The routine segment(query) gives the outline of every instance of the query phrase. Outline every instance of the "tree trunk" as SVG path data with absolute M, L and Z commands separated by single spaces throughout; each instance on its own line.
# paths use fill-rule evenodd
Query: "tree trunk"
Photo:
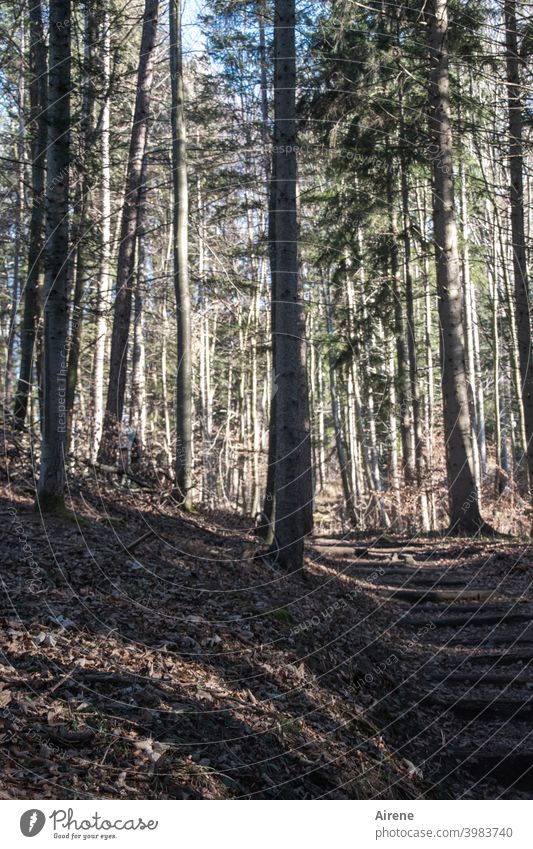
M 13 378 L 13 357 L 15 346 L 16 330 L 19 300 L 21 292 L 21 275 L 23 232 L 23 219 L 25 172 L 25 141 L 26 137 L 25 116 L 25 87 L 24 60 L 26 36 L 24 18 L 20 23 L 20 71 L 17 88 L 17 106 L 18 128 L 17 137 L 15 146 L 17 179 L 17 197 L 14 226 L 13 263 L 13 281 L 7 343 L 5 374 L 5 395 L 6 405 L 11 403 Z
M 411 397 L 409 373 L 409 365 L 405 335 L 405 329 L 403 309 L 403 297 L 401 292 L 397 224 L 397 216 L 394 203 L 393 170 L 388 166 L 387 171 L 387 200 L 390 228 L 390 245 L 389 249 L 390 271 L 393 287 L 394 333 L 396 341 L 397 375 L 397 390 L 400 412 L 399 418 L 402 454 L 402 463 L 404 479 L 407 484 L 412 483 L 415 478 L 415 465 L 414 442 L 411 411 Z
M 100 262 L 95 293 L 96 331 L 93 365 L 92 392 L 92 407 L 93 417 L 92 424 L 90 458 L 93 463 L 96 459 L 98 448 L 101 439 L 104 413 L 103 404 L 104 368 L 108 323 L 107 313 L 110 307 L 111 285 L 110 267 L 111 249 L 110 241 L 111 237 L 110 144 L 110 104 L 109 95 L 110 71 L 110 38 L 108 13 L 104 11 L 101 28 L 102 48 L 102 83 L 105 93 L 101 117 L 101 181 L 100 188 L 101 222 L 99 235 L 100 247 Z
M 116 291 L 107 397 L 102 438 L 98 454 L 99 462 L 114 463 L 117 459 L 117 439 L 123 413 L 127 368 L 128 343 L 131 317 L 132 287 L 135 270 L 135 248 L 138 218 L 139 198 L 142 182 L 142 167 L 146 144 L 153 71 L 154 50 L 156 42 L 159 0 L 145 0 L 135 106 L 128 159 L 125 194 L 122 215 L 117 266 Z
M 498 274 L 498 244 L 493 212 L 492 219 L 492 253 L 491 272 L 492 281 L 491 327 L 492 343 L 493 377 L 494 415 L 495 471 L 494 489 L 496 497 L 500 495 L 506 485 L 502 473 L 502 437 L 501 414 L 500 379 L 500 359 L 499 322 L 499 297 Z M 487 207 L 491 206 L 487 200 Z
M 268 438 L 267 473 L 262 513 L 262 522 L 257 529 L 258 534 L 270 545 L 273 541 L 273 531 L 275 518 L 276 436 L 277 401 L 276 396 L 277 390 L 275 369 L 276 355 L 276 312 L 277 306 L 276 243 L 276 199 L 277 195 L 276 170 L 276 155 L 272 154 L 272 165 L 265 164 L 265 175 L 268 210 L 267 234 L 268 240 L 268 252 L 270 272 L 270 296 L 271 300 L 270 319 L 270 327 L 272 351 L 271 364 L 271 383 Z M 264 41 L 264 24 L 260 26 L 261 64 L 262 124 L 263 145 L 267 148 L 268 122 L 268 104 L 266 78 L 266 55 Z M 278 127 L 274 121 L 273 134 L 273 144 L 275 148 L 280 144 L 277 137 Z M 274 52 L 276 49 L 277 29 L 274 29 Z
M 294 0 L 276 0 L 274 25 L 276 29 L 275 64 L 275 117 L 278 145 L 276 153 L 276 202 L 275 206 L 276 266 L 275 348 L 274 367 L 278 390 L 276 400 L 276 509 L 274 551 L 279 564 L 288 568 L 302 568 L 304 535 L 310 531 L 309 513 L 312 500 L 310 429 L 308 401 L 304 312 L 300 297 L 297 206 L 296 118 L 295 5 Z
M 94 103 L 95 99 L 94 78 L 95 73 L 94 58 L 94 46 L 97 36 L 93 4 L 94 0 L 84 0 L 84 34 L 83 83 L 80 128 L 80 154 L 81 170 L 78 208 L 76 209 L 77 221 L 76 235 L 72 238 L 71 255 L 71 263 L 75 259 L 75 280 L 73 301 L 71 311 L 71 320 L 67 374 L 67 390 L 66 394 L 67 416 L 67 452 L 70 448 L 73 424 L 73 408 L 77 388 L 83 317 L 85 288 L 89 271 L 90 260 L 86 248 L 90 226 L 89 217 L 89 210 L 91 178 L 94 171 Z
M 134 318 L 131 390 L 130 425 L 136 432 L 137 443 L 140 453 L 144 447 L 146 439 L 145 369 L 144 314 L 144 302 L 146 282 L 145 278 L 146 258 L 145 242 L 146 238 L 145 229 L 146 199 L 147 189 L 146 184 L 147 158 L 145 153 L 142 176 L 142 187 L 140 191 L 137 242 L 137 270 L 135 286 L 133 312 Z
M 181 5 L 179 0 L 170 0 L 169 9 L 170 50 L 172 149 L 173 205 L 173 227 L 174 231 L 173 268 L 177 321 L 177 368 L 175 480 L 177 501 L 187 510 L 192 508 L 192 411 L 190 304 L 188 269 L 188 196 L 186 150 L 186 134 L 184 108 L 184 87 L 182 61 Z
M 358 523 L 354 494 L 350 480 L 348 460 L 344 438 L 342 431 L 342 425 L 340 411 L 340 404 L 336 385 L 335 370 L 335 357 L 333 349 L 330 349 L 329 358 L 329 381 L 332 415 L 334 427 L 336 452 L 340 471 L 346 513 L 351 524 L 356 528 Z M 333 320 L 329 288 L 326 283 L 323 288 L 326 308 L 327 335 L 332 339 L 334 331 Z
M 523 399 L 520 353 L 516 312 L 516 300 L 513 296 L 513 282 L 510 276 L 510 269 L 512 248 L 506 241 L 496 200 L 494 207 L 494 220 L 498 236 L 499 253 L 501 265 L 508 326 L 508 335 L 507 346 L 512 384 L 516 401 L 516 406 L 518 421 L 517 425 L 518 433 L 513 439 L 517 448 L 517 465 L 519 472 L 517 479 L 522 476 L 526 491 L 530 490 L 529 467 L 526 461 L 527 455 L 527 432 L 525 410 Z
M 404 272 L 405 295 L 407 318 L 407 342 L 410 386 L 413 414 L 413 421 L 416 480 L 420 502 L 421 526 L 423 531 L 429 530 L 429 521 L 426 486 L 427 463 L 423 436 L 422 419 L 418 375 L 416 340 L 415 329 L 413 279 L 411 267 L 411 244 L 409 206 L 409 189 L 406 158 L 404 148 L 401 143 L 400 152 L 400 175 Z M 400 128 L 401 139 L 405 138 L 403 115 L 403 99 L 400 98 L 401 109 Z
M 518 47 L 516 7 L 515 0 L 506 0 L 504 5 L 509 134 L 509 158 L 511 223 L 517 334 L 527 446 L 528 483 L 531 489 L 533 478 L 533 372 L 527 265 L 525 239 L 523 172 L 524 167 L 522 133 L 522 102 Z
M 16 424 L 21 428 L 25 422 L 31 382 L 32 367 L 36 335 L 41 311 L 40 294 L 43 284 L 43 241 L 44 195 L 47 135 L 47 60 L 42 17 L 42 9 L 40 0 L 36 0 L 29 5 L 30 41 L 29 55 L 30 77 L 29 91 L 30 107 L 31 147 L 31 207 L 29 231 L 28 266 L 26 281 L 22 325 L 19 376 L 15 398 L 14 413 Z
M 482 478 L 478 440 L 479 429 L 477 385 L 476 381 L 473 308 L 474 296 L 474 288 L 471 277 L 470 256 L 470 227 L 467 198 L 466 175 L 464 161 L 464 150 L 461 150 L 459 166 L 460 182 L 460 200 L 462 239 L 461 257 L 462 279 L 464 294 L 464 318 L 467 378 L 471 410 L 471 418 L 473 434 L 472 440 L 474 459 L 474 468 L 476 484 L 479 490 Z M 462 130 L 461 123 L 458 130 Z
M 49 64 L 47 120 L 48 128 L 46 207 L 44 362 L 44 416 L 41 449 L 41 462 L 37 495 L 40 511 L 53 512 L 64 508 L 66 409 L 66 356 L 68 313 L 67 292 L 68 237 L 70 142 L 70 69 L 71 65 L 70 44 L 70 0 L 51 0 L 49 7 Z
M 448 15 L 447 0 L 431 0 L 429 18 L 429 39 L 431 67 L 430 84 L 430 131 L 436 155 L 432 157 L 433 185 L 433 212 L 440 322 L 441 326 L 440 345 L 444 422 L 449 498 L 450 526 L 455 533 L 479 531 L 483 523 L 480 515 L 477 489 L 474 474 L 474 462 L 465 359 L 465 347 L 463 325 L 463 295 L 461 283 L 454 199 L 452 137 L 450 106 L 447 35 L 448 31 Z

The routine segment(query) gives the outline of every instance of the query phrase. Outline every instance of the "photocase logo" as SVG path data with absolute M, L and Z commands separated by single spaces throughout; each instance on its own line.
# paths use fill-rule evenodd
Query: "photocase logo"
M 40 833 L 45 824 L 46 818 L 43 812 L 37 809 L 30 809 L 22 814 L 20 821 L 20 828 L 23 835 L 27 837 L 33 837 Z

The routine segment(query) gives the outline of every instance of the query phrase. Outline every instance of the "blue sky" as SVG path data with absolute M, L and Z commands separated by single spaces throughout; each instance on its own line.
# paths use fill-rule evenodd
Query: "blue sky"
M 203 13 L 205 6 L 204 0 L 184 0 L 183 5 L 183 16 L 182 20 L 183 26 L 183 42 L 184 50 L 188 55 L 204 52 L 205 42 L 198 23 L 199 16 Z

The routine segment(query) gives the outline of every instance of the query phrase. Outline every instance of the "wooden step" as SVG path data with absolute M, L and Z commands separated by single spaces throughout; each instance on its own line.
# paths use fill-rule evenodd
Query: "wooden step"
M 448 644 L 454 646 L 461 645 L 465 647 L 496 648 L 500 647 L 519 648 L 533 647 L 533 632 L 530 631 L 523 634 L 518 634 L 508 633 L 504 634 L 498 633 L 488 633 L 484 635 L 468 634 L 459 634 L 452 637 L 448 640 Z
M 426 626 L 431 624 L 434 628 L 473 627 L 479 627 L 487 625 L 503 625 L 533 621 L 533 615 L 531 612 L 517 613 L 510 613 L 498 612 L 492 613 L 484 612 L 483 608 L 478 608 L 479 613 L 474 613 L 467 615 L 455 615 L 443 616 L 435 618 L 423 617 L 415 618 L 406 618 L 402 619 L 400 627 L 405 628 L 410 627 L 414 629 Z
M 516 675 L 511 676 L 507 673 L 501 672 L 484 672 L 480 670 L 468 672 L 459 672 L 451 671 L 447 676 L 444 672 L 439 678 L 429 678 L 430 685 L 435 689 L 442 685 L 447 688 L 460 687 L 471 687 L 479 684 L 481 686 L 493 686 L 502 688 L 511 687 L 520 684 L 526 684 L 533 683 L 533 669 L 520 670 Z
M 453 590 L 396 590 L 392 589 L 392 591 L 386 590 L 380 592 L 387 592 L 387 597 L 391 600 L 398 600 L 411 601 L 413 605 L 429 603 L 445 603 L 488 599 L 494 596 L 494 591 L 483 589 Z
M 320 546 L 314 545 L 310 553 L 310 557 L 318 557 L 330 559 L 339 559 L 355 561 L 357 556 L 353 547 L 353 546 L 338 545 L 332 546 Z
M 517 696 L 509 696 L 505 694 L 497 696 L 493 699 L 479 698 L 469 695 L 462 696 L 453 701 L 446 700 L 437 694 L 429 694 L 421 699 L 417 706 L 421 707 L 428 706 L 443 713 L 450 713 L 463 718 L 477 718 L 481 721 L 494 717 L 521 720 L 533 718 L 533 694 L 526 691 L 523 697 Z
M 525 668 L 533 664 L 533 651 L 523 648 L 515 648 L 499 653 L 469 654 L 467 660 L 465 658 L 465 663 L 476 665 L 486 665 L 490 668 L 509 665 L 520 664 Z
M 409 588 L 433 588 L 437 589 L 441 587 L 452 588 L 458 590 L 462 588 L 467 589 L 465 580 L 458 578 L 448 577 L 444 575 L 440 576 L 429 576 L 426 574 L 420 574 L 420 571 L 413 571 L 407 574 L 389 573 L 382 574 L 380 571 L 377 576 L 372 578 L 375 584 L 379 578 L 381 583 L 390 582 L 389 585 L 394 586 L 391 582 L 398 578 L 399 586 L 402 586 L 401 581 L 405 584 L 409 584 Z
M 519 787 L 531 787 L 533 783 L 533 748 L 530 742 L 526 742 L 525 748 L 517 747 L 516 751 L 488 744 L 479 748 L 453 748 L 449 754 L 461 769 L 465 768 L 474 775 L 484 777 L 493 777 L 507 785 Z

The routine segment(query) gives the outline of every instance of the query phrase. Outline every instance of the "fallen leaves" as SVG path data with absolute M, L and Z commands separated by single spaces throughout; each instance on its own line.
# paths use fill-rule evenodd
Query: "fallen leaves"
M 243 542 L 242 531 L 217 532 L 200 516 L 190 522 L 173 507 L 155 507 L 147 495 L 114 490 L 103 506 L 101 493 L 86 492 L 79 508 L 89 520 L 80 530 L 51 519 L 55 531 L 46 538 L 36 522 L 32 534 L 33 555 L 51 582 L 45 594 L 28 594 L 25 567 L 6 558 L 3 577 L 16 607 L 16 618 L 8 607 L 0 634 L 0 647 L 7 658 L 4 687 L 0 689 L 0 707 L 10 740 L 0 755 L 7 790 L 16 788 L 16 796 L 131 798 L 224 798 L 250 795 L 262 798 L 315 798 L 327 792 L 338 798 L 350 797 L 361 775 L 370 796 L 397 782 L 403 796 L 412 793 L 407 784 L 420 781 L 383 741 L 384 761 L 379 773 L 372 770 L 376 759 L 364 750 L 364 741 L 375 732 L 357 693 L 343 663 L 369 640 L 364 628 L 353 633 L 351 608 L 337 605 L 345 586 L 311 565 L 307 574 L 273 578 L 255 557 L 256 541 Z M 126 558 L 116 536 L 122 526 L 128 539 L 135 539 L 135 557 Z M 294 624 L 320 618 L 322 628 L 296 634 Z M 336 610 L 326 621 L 320 615 L 324 608 Z M 105 511 L 114 522 L 100 518 Z

